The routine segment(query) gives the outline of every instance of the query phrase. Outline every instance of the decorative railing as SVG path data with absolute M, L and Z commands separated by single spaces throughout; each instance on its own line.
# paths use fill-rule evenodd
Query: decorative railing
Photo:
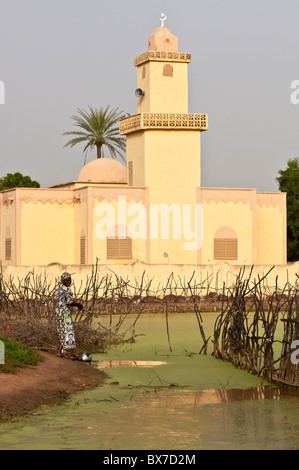
M 170 52 L 154 51 L 148 51 L 134 58 L 134 65 L 137 66 L 143 63 L 150 61 L 162 61 L 183 62 L 187 63 L 191 62 L 191 53 Z
M 180 129 L 204 131 L 208 129 L 208 118 L 207 114 L 170 113 L 141 113 L 125 118 L 119 121 L 119 131 L 121 135 L 123 135 L 145 129 L 149 128 L 156 129 Z
M 136 114 L 123 119 L 119 121 L 119 132 L 121 135 L 136 131 L 137 130 L 141 128 L 141 123 L 142 119 L 141 118 L 141 114 Z

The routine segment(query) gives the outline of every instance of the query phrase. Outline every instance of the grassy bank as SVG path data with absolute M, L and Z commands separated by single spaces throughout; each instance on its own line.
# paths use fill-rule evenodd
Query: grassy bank
M 16 368 L 21 367 L 28 365 L 36 365 L 39 360 L 40 362 L 41 357 L 38 352 L 32 349 L 28 346 L 21 343 L 13 339 L 0 337 L 0 341 L 4 342 L 5 350 L 5 363 L 0 365 L 0 373 L 11 373 L 15 372 Z

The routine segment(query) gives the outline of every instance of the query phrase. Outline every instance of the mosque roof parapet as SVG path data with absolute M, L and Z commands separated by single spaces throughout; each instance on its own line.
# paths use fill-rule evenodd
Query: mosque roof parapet
M 208 114 L 170 113 L 152 113 L 145 112 L 137 114 L 124 118 L 119 121 L 119 133 L 122 135 L 148 128 L 155 129 L 176 129 L 193 130 L 204 131 L 208 130 Z
M 176 62 L 180 62 L 187 63 L 191 62 L 191 53 L 172 52 L 162 51 L 147 51 L 137 56 L 134 60 L 134 65 L 137 66 L 143 63 L 150 61 L 159 61 Z

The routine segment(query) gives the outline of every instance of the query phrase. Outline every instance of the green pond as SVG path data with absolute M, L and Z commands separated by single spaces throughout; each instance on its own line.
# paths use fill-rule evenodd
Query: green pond
M 198 354 L 203 344 L 195 315 L 191 313 L 169 314 L 169 329 L 171 349 L 168 340 L 164 314 L 142 314 L 135 325 L 136 341 L 112 347 L 104 354 L 93 354 L 93 367 L 102 367 L 107 375 L 105 383 L 91 390 L 75 394 L 56 406 L 38 408 L 34 414 L 0 424 L 0 450 L 15 449 L 52 450 L 56 449 L 109 450 L 166 450 L 297 449 L 299 441 L 299 392 L 280 389 L 249 373 L 211 356 L 212 344 L 209 340 L 208 355 Z M 203 324 L 206 336 L 211 336 L 217 313 L 203 313 Z M 136 317 L 132 315 L 126 319 L 125 328 L 129 328 Z M 100 322 L 110 323 L 108 317 Z

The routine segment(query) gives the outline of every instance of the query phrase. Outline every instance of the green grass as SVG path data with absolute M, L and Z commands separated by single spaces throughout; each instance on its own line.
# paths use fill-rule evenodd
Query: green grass
M 36 365 L 38 361 L 42 360 L 42 359 L 38 352 L 23 344 L 15 340 L 8 338 L 4 338 L 0 337 L 0 341 L 4 342 L 5 348 L 5 363 L 0 365 L 0 373 L 14 373 L 17 367 L 24 367 L 27 365 Z

